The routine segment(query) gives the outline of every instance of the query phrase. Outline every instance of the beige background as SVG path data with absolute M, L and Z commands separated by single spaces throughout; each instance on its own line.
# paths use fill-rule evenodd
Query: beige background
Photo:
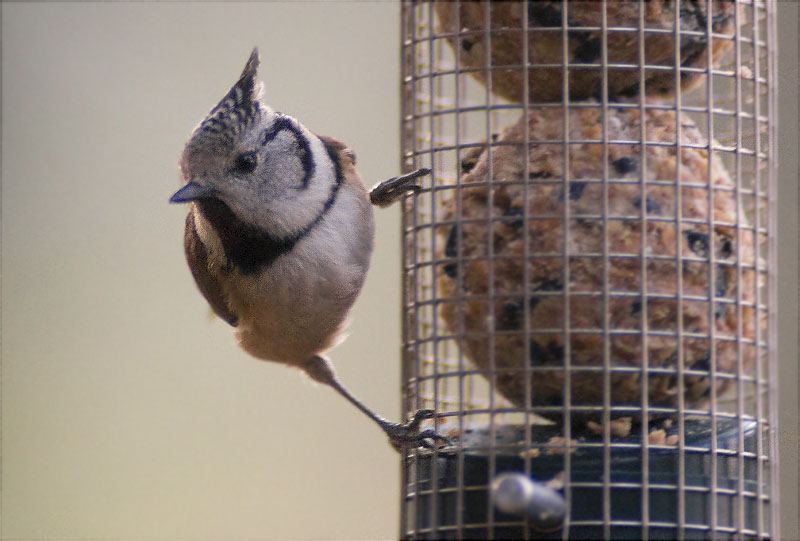
M 380 432 L 341 398 L 284 367 L 257 362 L 237 350 L 228 326 L 212 320 L 190 277 L 181 249 L 184 209 L 166 204 L 178 183 L 177 160 L 188 133 L 236 79 L 253 45 L 260 46 L 267 99 L 275 108 L 298 117 L 315 132 L 337 136 L 357 150 L 360 170 L 369 184 L 394 175 L 398 167 L 398 5 L 392 2 L 300 2 L 252 4 L 2 4 L 2 539 L 90 539 L 394 538 L 398 531 L 399 463 Z M 398 209 L 378 212 L 378 242 L 371 275 L 353 313 L 352 338 L 332 353 L 342 377 L 363 400 L 391 418 L 399 416 L 399 254 Z M 781 210 L 782 335 L 783 426 L 784 536 L 797 535 L 797 55 L 797 3 L 782 3 L 785 45 L 781 123 L 784 146 Z

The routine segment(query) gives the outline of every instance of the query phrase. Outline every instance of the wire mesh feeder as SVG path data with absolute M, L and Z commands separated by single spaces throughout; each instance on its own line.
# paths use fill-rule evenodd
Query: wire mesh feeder
M 778 538 L 777 515 L 774 300 L 775 222 L 775 3 L 754 0 L 570 1 L 512 2 L 404 2 L 402 17 L 403 166 L 432 168 L 430 184 L 404 205 L 404 409 L 435 408 L 437 429 L 451 436 L 452 444 L 433 450 L 410 450 L 403 458 L 402 538 Z

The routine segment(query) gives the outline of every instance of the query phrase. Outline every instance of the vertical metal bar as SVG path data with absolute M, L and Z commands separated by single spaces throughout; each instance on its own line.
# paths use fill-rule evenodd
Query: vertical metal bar
M 413 349 L 414 353 L 413 368 L 413 378 L 416 397 L 414 407 L 418 408 L 420 404 L 420 358 L 420 328 L 419 287 L 420 280 L 419 263 L 418 259 L 420 251 L 418 236 L 419 227 L 418 218 L 419 214 L 418 209 L 419 202 L 415 197 L 411 208 L 413 239 L 412 259 L 413 279 L 412 284 L 413 296 L 412 300 L 413 324 Z M 412 4 L 412 45 L 414 53 L 413 73 L 411 79 L 413 91 L 413 118 L 414 136 L 412 140 L 412 151 L 414 162 L 418 160 L 419 151 L 417 146 L 418 142 L 419 127 L 416 119 L 419 106 L 417 98 L 417 86 L 419 79 L 417 57 L 417 49 L 419 25 L 418 16 L 420 11 Z M 422 473 L 419 467 L 419 453 L 414 449 L 409 457 L 416 465 L 415 471 L 416 475 L 414 496 L 415 522 L 412 530 L 419 536 L 419 516 L 421 479 Z M 408 408 L 409 404 L 407 402 L 404 407 Z
M 609 100 L 608 89 L 608 41 L 607 0 L 603 0 L 601 7 L 601 59 L 602 81 L 601 93 L 602 121 L 602 218 L 603 244 L 602 278 L 603 290 L 602 295 L 603 317 L 603 408 L 602 413 L 603 435 L 603 534 L 606 539 L 611 539 L 612 503 L 611 448 L 611 414 L 612 400 L 611 378 L 610 317 L 610 298 L 609 285 L 610 281 L 609 234 L 609 199 L 608 142 L 608 104 Z
M 462 173 L 460 165 L 461 139 L 462 125 L 461 121 L 462 111 L 460 51 L 461 51 L 461 3 L 455 3 L 455 22 L 454 26 L 456 33 L 454 52 L 455 64 L 455 134 L 456 158 L 455 162 L 456 184 L 455 189 L 456 225 L 450 226 L 455 229 L 457 239 L 462 239 L 461 223 L 463 219 L 462 212 Z M 458 443 L 456 473 L 456 534 L 459 539 L 464 538 L 464 515 L 462 511 L 465 507 L 465 467 L 463 441 L 459 438 Z M 463 256 L 461 242 L 458 242 L 456 248 L 456 295 L 460 297 L 457 302 L 457 328 L 456 332 L 459 344 L 464 344 L 464 302 L 461 297 L 463 276 L 462 261 Z M 465 434 L 464 365 L 463 347 L 459 347 L 457 352 L 458 358 L 458 434 Z
M 708 273 L 709 325 L 708 329 L 709 339 L 710 416 L 711 422 L 711 481 L 710 485 L 711 513 L 711 533 L 716 533 L 719 527 L 719 511 L 720 499 L 718 493 L 719 452 L 718 447 L 718 406 L 717 387 L 718 383 L 717 370 L 717 353 L 716 324 L 714 320 L 714 308 L 716 293 L 716 262 L 714 236 L 715 192 L 713 184 L 712 163 L 715 150 L 714 145 L 714 98 L 713 89 L 714 85 L 711 36 L 712 8 L 711 0 L 706 0 L 706 21 L 705 36 L 708 49 L 706 67 L 707 80 L 705 109 L 706 113 L 708 158 L 707 169 L 708 184 L 707 188 L 708 208 L 707 215 L 708 241 Z M 678 295 L 684 295 L 682 289 Z
M 409 382 L 415 370 L 418 377 L 418 341 L 416 287 L 418 280 L 416 259 L 418 254 L 416 235 L 416 216 L 417 202 L 413 199 L 410 210 L 403 206 L 403 240 L 402 244 L 404 272 L 402 287 L 403 291 L 403 341 L 402 385 L 404 393 L 401 402 L 401 412 L 405 413 L 410 407 L 408 399 L 410 395 Z M 401 22 L 404 45 L 402 49 L 403 84 L 409 89 L 401 101 L 403 120 L 402 142 L 405 154 L 407 150 L 406 145 L 411 145 L 411 159 L 416 164 L 416 148 L 417 134 L 416 123 L 413 119 L 416 106 L 416 53 L 415 48 L 416 12 L 411 2 L 404 2 Z M 405 501 L 401 513 L 401 536 L 405 537 L 409 527 L 409 506 L 414 509 L 415 523 L 418 516 L 420 477 L 419 469 L 415 468 L 413 504 Z M 405 493 L 409 488 L 408 467 L 412 460 L 412 453 L 406 452 L 401 465 L 403 489 Z M 401 167 L 407 167 L 407 155 L 403 155 Z M 408 271 L 414 276 L 409 287 Z M 408 234 L 411 234 L 411 250 L 408 245 Z M 413 359 L 407 355 L 410 351 L 414 352 Z M 416 524 L 411 527 L 412 531 L 416 531 Z M 417 367 L 412 370 L 411 361 Z M 411 314 L 413 322 L 408 322 Z M 406 64 L 413 58 L 411 65 Z
M 491 105 L 492 101 L 492 81 L 493 77 L 492 64 L 492 25 L 491 2 L 483 2 L 483 10 L 484 34 L 486 38 L 484 65 L 486 71 L 485 112 L 485 135 L 487 158 L 487 218 L 488 222 L 487 233 L 487 263 L 488 273 L 487 304 L 489 313 L 494 313 L 495 301 L 495 283 L 494 264 L 495 260 L 494 245 L 494 232 L 495 224 L 493 220 L 491 211 L 494 207 L 494 192 L 493 188 L 494 180 L 493 151 L 491 143 L 492 127 Z M 489 424 L 490 443 L 489 448 L 489 467 L 488 478 L 493 480 L 496 475 L 496 433 L 495 394 L 497 387 L 496 345 L 495 336 L 495 318 L 491 317 L 487 328 L 489 353 L 488 357 L 490 378 L 489 413 L 490 417 Z M 487 501 L 487 539 L 494 540 L 495 514 L 490 497 Z
M 740 535 L 744 536 L 747 526 L 745 500 L 745 460 L 744 391 L 743 378 L 745 374 L 743 362 L 743 283 L 741 248 L 737 250 L 736 267 L 736 312 L 737 316 L 736 351 L 737 446 L 737 520 L 735 525 Z M 734 64 L 735 68 L 734 79 L 734 98 L 735 102 L 734 119 L 735 159 L 735 224 L 734 228 L 736 245 L 740 247 L 745 224 L 743 223 L 744 209 L 742 201 L 742 103 L 741 74 L 742 70 L 741 53 L 741 32 L 738 9 L 734 9 Z M 756 186 L 755 206 L 758 217 L 758 190 Z M 711 18 L 709 14 L 707 34 L 711 34 Z M 710 317 L 715 315 L 712 309 Z M 709 67 L 711 65 L 709 52 Z M 756 233 L 756 247 L 758 242 Z M 758 227 L 756 220 L 756 232 Z
M 433 21 L 433 2 L 428 2 L 427 7 L 427 43 L 429 64 L 428 77 L 428 93 L 429 97 L 428 122 L 429 139 L 428 152 L 430 157 L 431 181 L 429 222 L 431 244 L 430 249 L 432 254 L 436 253 L 435 249 L 436 237 L 434 233 L 434 228 L 436 221 L 436 193 L 437 157 L 436 149 L 438 130 L 435 122 L 437 117 L 435 113 L 438 93 L 436 89 L 437 75 L 437 57 L 434 46 Z M 438 535 L 440 525 L 438 511 L 439 503 L 438 462 L 435 450 L 430 453 L 430 464 L 431 486 L 430 503 L 431 531 L 434 536 Z M 432 303 L 433 309 L 432 319 L 433 371 L 432 385 L 433 409 L 438 409 L 439 403 L 438 390 L 439 384 L 438 371 L 439 361 L 436 337 L 438 331 L 436 305 Z M 432 299 L 437 300 L 435 270 L 433 265 L 432 290 Z
M 762 151 L 760 138 L 761 130 L 761 107 L 760 86 L 761 64 L 760 60 L 761 50 L 759 43 L 759 9 L 753 1 L 751 18 L 753 27 L 751 36 L 752 40 L 753 70 L 754 81 L 753 85 L 754 119 L 754 169 L 753 174 L 754 210 L 753 226 L 754 252 L 754 305 L 753 313 L 755 328 L 755 341 L 753 349 L 756 396 L 756 451 L 757 468 L 756 483 L 758 533 L 759 537 L 766 537 L 764 527 L 764 504 L 766 497 L 764 493 L 764 430 L 773 431 L 771 419 L 767 420 L 765 425 L 763 397 L 764 379 L 764 372 L 762 364 L 763 340 L 760 323 L 761 317 L 761 301 L 759 291 L 759 281 L 761 277 L 760 258 L 760 207 L 762 203 L 761 188 L 762 183 L 761 176 Z M 774 269 L 773 247 L 770 243 L 768 247 L 768 269 Z M 768 110 L 767 129 L 774 120 L 771 110 Z M 774 305 L 770 297 L 768 311 L 772 313 Z M 773 182 L 768 174 L 767 185 L 769 191 Z M 775 232 L 770 223 L 768 236 L 773 236 Z M 772 169 L 777 165 L 770 159 L 769 168 Z M 774 347 L 774 342 L 768 338 L 770 348 Z M 768 209 L 770 222 L 773 209 Z M 770 148 L 775 142 L 771 140 L 767 142 Z M 773 78 L 769 77 L 769 85 L 773 84 Z M 770 407 L 770 418 L 775 410 Z M 774 492 L 776 488 L 774 483 L 770 488 Z M 772 282 L 773 270 L 768 280 Z M 770 369 L 769 377 L 775 377 Z M 773 323 L 769 320 L 768 324 L 771 328 Z
M 760 322 L 762 314 L 759 281 L 761 277 L 760 254 L 760 209 L 762 202 L 761 156 L 762 152 L 760 136 L 761 132 L 761 111 L 760 84 L 761 66 L 760 57 L 762 48 L 759 43 L 760 28 L 758 8 L 754 2 L 752 6 L 752 48 L 754 72 L 754 143 L 755 167 L 753 185 L 755 209 L 753 222 L 754 248 L 754 308 L 753 313 L 755 327 L 754 364 L 756 387 L 756 445 L 757 475 L 756 502 L 759 537 L 766 537 L 764 526 L 764 502 L 768 496 L 764 494 L 764 431 L 773 432 L 772 419 L 767 420 L 765 425 L 763 397 L 764 381 L 764 369 L 762 365 L 763 339 Z M 768 211 L 768 241 L 775 233 L 772 223 L 773 208 L 769 206 Z M 773 247 L 770 242 L 768 246 L 768 269 L 774 269 Z M 775 120 L 772 111 L 768 109 L 767 130 Z M 772 184 L 772 179 L 768 174 L 767 185 L 769 200 Z M 774 311 L 774 304 L 771 297 L 768 301 L 768 312 Z M 775 143 L 769 131 L 768 151 Z M 776 168 L 776 163 L 769 158 L 769 170 Z M 769 369 L 767 387 L 774 373 Z M 771 75 L 768 79 L 769 86 L 775 83 Z M 768 339 L 770 349 L 775 346 L 772 339 Z M 770 407 L 769 416 L 774 416 L 776 411 Z M 777 486 L 772 483 L 771 490 L 775 493 Z M 771 274 L 768 279 L 771 285 L 773 279 Z M 768 324 L 771 328 L 774 322 L 768 320 Z M 768 54 L 772 53 L 768 44 Z
M 402 268 L 401 291 L 401 334 L 402 338 L 401 351 L 401 412 L 406 411 L 406 398 L 408 394 L 408 339 L 409 335 L 408 312 L 408 281 L 407 276 L 408 268 L 407 261 L 410 256 L 407 245 L 407 233 L 408 213 L 404 207 L 401 213 L 401 262 Z M 409 42 L 408 37 L 408 20 L 412 15 L 413 11 L 408 0 L 404 0 L 401 6 L 400 27 L 401 42 L 400 51 L 401 83 L 400 102 L 400 140 L 401 144 L 400 161 L 400 171 L 404 170 L 407 164 L 405 153 L 406 149 L 408 128 L 407 122 L 408 112 L 408 99 L 409 93 L 406 89 L 407 80 L 409 76 L 407 63 Z M 400 538 L 405 538 L 408 524 L 408 503 L 407 499 L 408 485 L 407 453 L 403 453 L 403 457 L 400 462 L 400 487 L 401 491 L 400 530 Z
M 753 136 L 754 140 L 754 161 L 753 182 L 754 222 L 751 226 L 753 237 L 753 271 L 754 275 L 753 288 L 753 297 L 755 305 L 753 309 L 754 327 L 753 361 L 755 378 L 756 426 L 756 507 L 757 519 L 756 528 L 758 537 L 765 537 L 764 522 L 764 464 L 764 430 L 771 430 L 771 422 L 763 417 L 763 389 L 764 385 L 762 359 L 763 338 L 760 326 L 761 312 L 761 298 L 758 285 L 762 271 L 760 267 L 760 209 L 762 202 L 760 166 L 761 162 L 761 114 L 760 85 L 759 81 L 760 75 L 759 14 L 757 7 L 754 2 L 751 6 L 751 18 L 753 26 L 751 36 L 751 51 L 754 70 L 754 90 L 753 94 L 754 112 Z M 738 23 L 735 27 L 741 31 L 741 27 Z M 739 319 L 743 319 L 743 314 L 738 314 Z
M 524 338 L 523 375 L 525 383 L 524 388 L 524 428 L 525 449 L 532 449 L 531 409 L 532 401 L 532 367 L 530 361 L 530 342 L 531 338 L 530 327 L 530 300 L 531 289 L 529 268 L 531 263 L 530 256 L 530 214 L 529 210 L 530 150 L 531 143 L 529 119 L 530 106 L 529 85 L 529 40 L 528 0 L 524 0 L 520 5 L 521 10 L 520 17 L 522 24 L 521 32 L 522 54 L 522 123 L 523 128 L 524 160 L 522 192 L 523 210 L 523 238 L 522 268 L 523 272 L 523 315 L 522 330 Z M 531 453 L 524 453 L 524 470 L 527 476 L 531 478 Z M 525 517 L 524 539 L 529 539 L 529 519 Z
M 676 260 L 676 313 L 678 317 L 676 324 L 677 353 L 676 366 L 678 378 L 677 405 L 678 415 L 678 484 L 677 488 L 678 502 L 678 521 L 677 534 L 679 541 L 685 538 L 686 519 L 685 452 L 685 388 L 684 369 L 685 355 L 683 345 L 683 278 L 682 273 L 683 263 L 681 235 L 682 213 L 682 201 L 681 164 L 682 147 L 681 143 L 682 133 L 681 113 L 682 105 L 680 68 L 681 64 L 680 49 L 680 2 L 674 2 L 673 25 L 674 58 L 673 65 L 674 70 L 676 131 L 675 151 L 676 155 L 675 164 L 675 218 Z
M 777 25 L 776 20 L 777 6 L 775 2 L 766 2 L 765 6 L 767 21 L 766 27 L 768 64 L 767 68 L 768 132 L 768 176 L 767 180 L 768 200 L 768 231 L 767 235 L 768 249 L 768 299 L 768 355 L 767 359 L 768 371 L 769 421 L 770 447 L 769 452 L 771 456 L 770 467 L 771 478 L 770 499 L 772 526 L 770 532 L 772 538 L 780 539 L 780 518 L 778 437 L 777 417 L 778 407 L 777 376 L 778 372 L 777 343 L 777 250 L 777 171 L 779 160 L 777 152 L 778 119 L 777 110 L 778 103 L 777 98 L 778 80 L 777 61 Z
M 641 436 L 642 440 L 641 461 L 641 504 L 642 538 L 646 540 L 649 536 L 650 495 L 649 490 L 649 407 L 649 367 L 648 320 L 647 237 L 647 185 L 646 181 L 647 161 L 647 139 L 645 97 L 645 67 L 646 62 L 645 47 L 645 3 L 639 2 L 638 34 L 639 78 L 640 153 L 639 183 L 640 189 L 640 201 L 645 202 L 640 205 L 641 230 L 640 241 L 640 267 L 641 281 L 640 302 L 641 306 L 640 317 L 642 362 L 641 389 Z
M 569 253 L 570 239 L 570 207 L 568 199 L 570 178 L 569 162 L 570 150 L 570 124 L 569 111 L 570 107 L 569 86 L 569 35 L 568 31 L 569 11 L 568 2 L 563 2 L 561 26 L 562 50 L 562 95 L 563 145 L 562 149 L 563 161 L 562 167 L 564 200 L 563 211 L 563 281 L 563 330 L 564 350 L 563 405 L 564 409 L 563 418 L 565 442 L 564 465 L 564 493 L 566 513 L 561 540 L 566 541 L 570 535 L 572 500 L 572 454 L 570 448 L 572 436 L 571 424 L 572 418 L 572 387 L 571 340 L 570 323 L 571 319 L 570 304 L 570 257 Z
M 414 256 L 413 260 L 414 274 L 413 300 L 414 308 L 414 372 L 413 376 L 415 393 L 415 403 L 412 409 L 422 407 L 421 397 L 423 390 L 421 378 L 423 371 L 423 362 L 421 334 L 422 315 L 420 305 L 420 285 L 422 278 L 420 270 L 420 257 L 421 249 L 419 237 L 420 225 L 420 198 L 414 201 L 413 224 L 413 232 Z M 418 160 L 422 152 L 422 140 L 419 136 L 421 132 L 421 117 L 425 114 L 421 101 L 415 97 L 419 91 L 417 86 L 422 84 L 424 74 L 420 73 L 421 67 L 415 58 L 415 82 L 414 86 L 415 98 L 414 127 L 415 125 L 414 152 L 414 159 Z M 420 467 L 420 453 L 416 448 L 412 454 L 416 467 L 417 480 L 415 493 L 417 497 L 416 506 L 416 516 L 419 517 L 421 504 L 425 499 L 420 497 L 427 480 L 423 476 L 423 472 Z M 415 7 L 414 42 L 415 56 L 420 51 L 422 39 L 420 21 L 421 9 Z M 415 535 L 420 536 L 423 525 L 418 519 L 415 528 Z M 434 478 L 428 473 L 430 483 L 434 483 Z M 430 59 L 428 58 L 428 72 L 430 72 Z M 429 528 L 431 518 L 424 526 Z M 430 494 L 424 495 L 430 500 Z

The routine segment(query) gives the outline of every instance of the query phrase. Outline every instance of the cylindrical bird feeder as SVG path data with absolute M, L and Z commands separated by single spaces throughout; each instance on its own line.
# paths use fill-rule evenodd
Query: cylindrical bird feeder
M 410 413 L 425 407 L 436 411 L 435 430 L 450 437 L 448 445 L 408 450 L 403 455 L 401 538 L 777 538 L 775 270 L 776 102 L 775 2 L 759 0 L 568 1 L 402 3 L 402 164 L 406 170 L 427 166 L 433 172 L 419 193 L 406 199 L 403 211 L 403 409 Z

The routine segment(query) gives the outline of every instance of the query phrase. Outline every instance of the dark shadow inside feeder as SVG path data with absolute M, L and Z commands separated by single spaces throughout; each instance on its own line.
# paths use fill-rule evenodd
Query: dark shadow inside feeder
M 564 479 L 566 443 L 556 426 L 530 426 L 531 444 L 526 444 L 526 427 L 519 425 L 496 425 L 494 433 L 488 425 L 467 428 L 450 450 L 422 453 L 407 464 L 408 481 L 416 485 L 416 496 L 407 498 L 409 503 L 416 503 L 416 531 L 433 528 L 432 538 L 457 539 L 459 519 L 463 527 L 459 538 L 470 539 L 509 539 L 524 537 L 525 533 L 538 539 L 562 539 L 564 531 L 541 531 L 517 516 L 490 509 L 491 502 L 489 488 L 495 476 L 504 473 L 526 472 L 535 482 L 546 483 L 562 493 L 564 484 L 569 482 L 571 502 L 569 538 L 602 537 L 602 527 L 588 523 L 604 520 L 603 500 L 609 495 L 612 521 L 642 521 L 642 488 L 634 486 L 643 482 L 643 445 L 641 430 L 613 440 L 607 460 L 602 447 L 591 445 L 603 443 L 603 437 L 571 435 L 574 440 L 570 445 L 570 479 Z M 707 417 L 686 418 L 684 429 L 684 484 L 690 489 L 683 493 L 687 524 L 707 525 L 711 519 L 711 497 L 709 491 L 697 492 L 712 486 L 711 423 Z M 649 520 L 664 523 L 677 522 L 680 495 L 677 489 L 680 463 L 677 446 L 653 445 L 648 449 Z M 753 422 L 740 423 L 732 419 L 717 423 L 717 449 L 728 449 L 738 441 L 739 430 L 744 431 L 745 448 L 755 449 L 756 428 Z M 736 489 L 740 474 L 736 460 L 726 464 L 724 454 L 717 457 L 717 488 Z M 756 457 L 746 457 L 742 472 L 746 491 L 756 492 L 757 466 Z M 619 529 L 619 538 L 634 539 L 641 534 L 641 527 Z M 746 509 L 745 522 L 753 528 L 756 520 L 755 505 Z M 651 530 L 652 538 L 668 538 L 672 528 Z M 679 435 L 677 423 L 665 430 L 669 437 Z M 611 483 L 606 492 L 603 488 L 607 465 Z M 436 494 L 435 521 L 431 513 L 433 494 Z M 718 493 L 717 506 L 727 506 Z M 461 458 L 455 449 L 464 449 Z

